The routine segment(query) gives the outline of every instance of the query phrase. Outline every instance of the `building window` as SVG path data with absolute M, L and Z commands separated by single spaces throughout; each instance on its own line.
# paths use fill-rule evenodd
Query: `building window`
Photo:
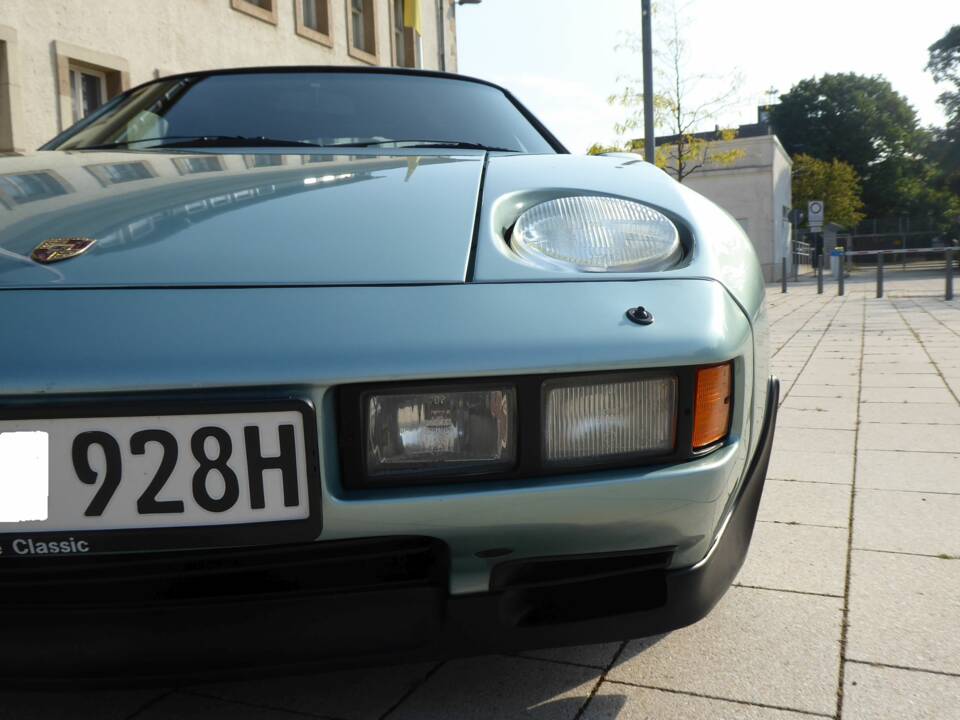
M 61 129 L 64 129 L 93 112 L 111 98 L 129 88 L 128 64 L 124 59 L 97 51 L 89 50 L 57 41 L 55 47 L 60 103 L 60 113 Z
M 87 171 L 91 173 L 104 187 L 132 181 L 156 177 L 155 173 L 146 162 L 140 161 L 139 162 L 107 163 L 86 166 Z
M 348 53 L 355 58 L 371 64 L 378 64 L 377 54 L 375 5 L 374 0 L 348 0 L 347 8 L 348 14 L 347 24 L 349 36 L 348 47 Z
M 4 175 L 0 175 L 0 195 L 17 204 L 22 204 L 37 201 L 67 194 L 73 190 L 64 180 L 51 171 L 39 171 L 27 173 Z
M 175 158 L 172 160 L 179 173 L 183 175 L 222 171 L 224 169 L 221 159 L 216 156 L 199 156 L 191 157 Z
M 107 98 L 106 74 L 96 70 L 82 68 L 71 65 L 69 69 L 69 79 L 71 91 L 72 117 L 74 123 L 90 114 L 103 105 Z
M 307 27 L 323 34 L 329 34 L 329 30 L 328 19 L 326 9 L 328 4 L 323 0 L 303 0 L 302 5 L 304 16 L 304 25 Z
M 393 62 L 394 66 L 413 68 L 420 66 L 417 60 L 418 42 L 417 34 L 414 28 L 405 26 L 405 0 L 391 0 L 392 18 Z
M 278 0 L 231 0 L 231 6 L 233 9 L 269 23 L 276 25 L 277 21 L 276 4 Z
M 24 127 L 22 121 L 18 44 L 16 30 L 8 26 L 0 25 L 0 153 L 16 152 L 25 146 L 23 135 Z
M 248 154 L 243 156 L 244 163 L 248 169 L 264 167 L 272 167 L 284 165 L 284 156 L 279 154 L 270 154 L 262 153 L 260 154 Z
M 296 0 L 295 7 L 295 30 L 298 35 L 307 39 L 332 47 L 332 40 L 330 31 L 329 0 Z
M 10 70 L 7 58 L 7 44 L 0 38 L 0 152 L 8 152 L 14 149 L 11 93 Z

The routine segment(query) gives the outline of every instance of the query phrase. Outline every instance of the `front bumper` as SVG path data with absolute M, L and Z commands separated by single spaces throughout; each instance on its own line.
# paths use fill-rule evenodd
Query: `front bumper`
M 445 542 L 450 554 L 449 592 L 456 596 L 488 591 L 492 566 L 506 558 L 486 558 L 490 550 L 509 548 L 517 559 L 674 546 L 671 569 L 689 567 L 705 555 L 744 474 L 762 413 L 762 388 L 754 388 L 754 378 L 764 378 L 762 322 L 747 315 L 719 282 L 702 279 L 659 279 L 654 280 L 361 287 L 57 290 L 0 293 L 0 309 L 7 337 L 16 338 L 17 353 L 0 353 L 0 403 L 14 418 L 17 407 L 33 411 L 62 404 L 88 407 L 92 417 L 104 413 L 103 403 L 227 403 L 296 397 L 312 401 L 317 411 L 323 543 L 374 537 L 425 536 Z M 351 489 L 338 446 L 343 434 L 337 419 L 339 389 L 354 384 L 442 382 L 452 379 L 551 376 L 698 366 L 735 360 L 733 417 L 728 445 L 694 461 L 523 479 L 361 492 Z M 641 302 L 657 316 L 654 325 L 638 326 L 626 319 L 625 310 Z M 63 361 L 63 347 L 71 347 L 70 362 Z M 72 322 L 62 322 L 66 305 Z
M 696 622 L 711 610 L 733 581 L 746 556 L 764 484 L 773 439 L 779 392 L 778 381 L 771 379 L 760 438 L 737 497 L 707 555 L 693 567 L 668 570 L 674 548 L 520 560 L 496 566 L 488 593 L 449 595 L 449 558 L 446 543 L 427 537 L 395 537 L 321 543 L 295 547 L 164 555 L 130 561 L 121 556 L 94 558 L 84 563 L 67 561 L 53 573 L 50 559 L 35 565 L 24 563 L 0 579 L 0 633 L 7 651 L 0 659 L 0 674 L 8 683 L 107 682 L 129 676 L 159 681 L 330 666 L 391 662 L 618 640 L 662 633 Z

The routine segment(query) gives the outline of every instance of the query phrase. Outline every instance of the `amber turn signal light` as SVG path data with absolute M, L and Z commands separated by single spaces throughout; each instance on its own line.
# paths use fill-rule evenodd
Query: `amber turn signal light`
M 694 424 L 692 444 L 694 450 L 699 450 L 716 443 L 725 438 L 729 429 L 732 400 L 731 395 L 732 369 L 730 362 L 721 365 L 698 369 L 696 383 Z

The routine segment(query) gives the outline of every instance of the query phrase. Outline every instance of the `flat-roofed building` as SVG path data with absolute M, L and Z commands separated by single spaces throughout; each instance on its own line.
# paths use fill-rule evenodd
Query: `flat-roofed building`
M 787 257 L 788 272 L 792 269 L 790 252 L 791 230 L 788 214 L 792 206 L 791 181 L 792 160 L 770 128 L 764 108 L 760 108 L 758 122 L 740 126 L 732 139 L 722 139 L 725 134 L 719 130 L 695 134 L 710 143 L 705 163 L 682 180 L 684 184 L 710 199 L 735 217 L 751 240 L 757 252 L 766 280 L 772 281 L 780 278 L 782 258 Z M 712 162 L 710 156 L 721 157 L 733 150 L 739 155 L 730 162 Z M 657 148 L 665 147 L 676 137 L 657 137 Z

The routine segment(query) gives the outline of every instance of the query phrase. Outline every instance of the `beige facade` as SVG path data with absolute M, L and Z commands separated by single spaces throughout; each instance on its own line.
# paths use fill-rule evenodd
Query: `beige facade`
M 729 212 L 741 225 L 751 240 L 757 252 L 766 280 L 771 281 L 780 278 L 781 259 L 787 256 L 788 266 L 791 261 L 789 250 L 791 228 L 787 215 L 792 206 L 791 185 L 792 160 L 774 134 L 749 137 L 739 137 L 729 141 L 711 141 L 711 152 L 722 153 L 732 150 L 742 151 L 742 155 L 729 165 L 720 166 L 709 163 L 684 179 L 684 184 L 702 194 Z
M 127 88 L 163 75 L 215 68 L 272 65 L 401 65 L 456 72 L 455 0 L 199 0 L 0 0 L 0 152 L 32 150 L 68 127 L 89 108 Z M 404 3 L 420 6 L 420 34 L 403 24 Z

